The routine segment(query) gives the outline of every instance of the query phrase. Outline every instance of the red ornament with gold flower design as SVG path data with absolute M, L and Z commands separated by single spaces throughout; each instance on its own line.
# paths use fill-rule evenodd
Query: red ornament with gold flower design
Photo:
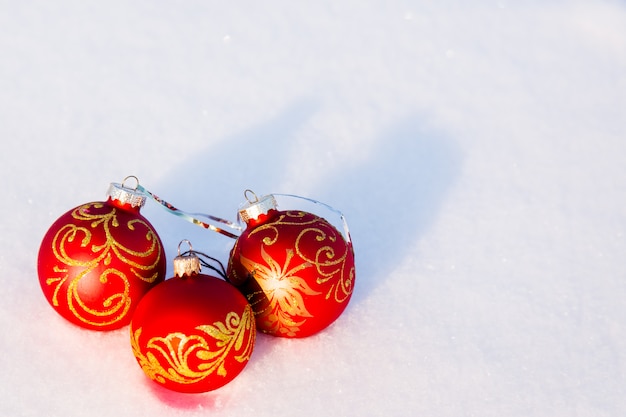
M 303 211 L 279 211 L 274 196 L 268 195 L 250 202 L 240 210 L 240 216 L 247 224 L 246 230 L 240 235 L 231 251 L 227 274 L 229 281 L 244 293 L 253 307 L 258 330 L 272 335 L 293 338 L 310 336 L 324 329 L 336 320 L 345 309 L 351 297 L 355 279 L 354 255 L 352 246 L 333 225 L 319 216 Z
M 214 390 L 228 383 L 242 371 L 251 357 L 256 337 L 256 332 L 253 312 L 247 300 L 233 286 L 221 279 L 200 273 L 200 265 L 196 255 L 178 256 L 174 261 L 175 276 L 156 286 L 140 301 L 130 325 L 131 347 L 138 363 L 148 377 L 165 388 L 175 391 L 189 393 L 200 393 Z
M 70 210 L 53 223 L 43 238 L 38 255 L 38 274 L 41 287 L 48 302 L 59 314 L 71 322 L 82 327 L 95 330 L 113 330 L 127 325 L 138 302 L 148 290 L 164 279 L 166 270 L 165 254 L 160 240 L 152 225 L 140 213 L 140 208 L 145 202 L 143 195 L 123 185 L 112 183 L 109 188 L 107 201 L 87 203 Z

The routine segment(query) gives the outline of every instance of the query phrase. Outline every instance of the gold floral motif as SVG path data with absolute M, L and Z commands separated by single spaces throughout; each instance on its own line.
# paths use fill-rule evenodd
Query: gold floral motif
M 298 272 L 310 267 L 309 263 L 305 262 L 289 270 L 289 265 L 294 255 L 293 249 L 286 249 L 286 258 L 283 266 L 279 265 L 261 246 L 261 255 L 266 264 L 255 262 L 243 256 L 239 259 L 246 270 L 251 271 L 255 280 L 262 289 L 263 299 L 267 299 L 269 306 L 262 311 L 256 311 L 261 314 L 271 329 L 289 336 L 294 336 L 308 317 L 312 317 L 305 304 L 303 295 L 318 295 L 322 293 L 312 290 L 304 278 L 296 276 Z M 251 294 L 251 302 L 254 303 L 254 297 L 258 294 Z M 296 317 L 303 318 L 296 322 Z
M 99 280 L 101 284 L 106 284 L 111 279 L 117 279 L 122 285 L 123 290 L 108 297 L 96 308 L 88 305 L 80 296 L 79 287 L 80 280 L 101 265 L 109 266 L 115 258 L 129 265 L 133 276 L 148 283 L 154 282 L 159 276 L 155 269 L 161 259 L 161 247 L 157 235 L 146 222 L 138 218 L 127 221 L 124 227 L 131 232 L 137 230 L 137 226 L 141 226 L 146 230 L 145 240 L 151 244 L 145 251 L 135 251 L 121 244 L 112 236 L 112 229 L 120 227 L 115 207 L 106 213 L 93 214 L 88 211 L 93 208 L 100 209 L 105 205 L 101 203 L 90 203 L 78 207 L 72 211 L 71 216 L 78 221 L 89 222 L 89 228 L 70 223 L 60 228 L 53 238 L 52 247 L 55 258 L 61 263 L 54 266 L 53 271 L 59 275 L 45 279 L 47 285 L 55 285 L 52 300 L 54 307 L 59 305 L 60 290 L 69 278 L 70 280 L 65 297 L 69 309 L 80 321 L 98 327 L 111 325 L 125 317 L 131 306 L 129 277 L 124 273 L 114 268 L 107 268 L 100 273 Z M 77 256 L 69 254 L 66 246 L 79 239 L 81 247 L 86 248 L 91 244 L 90 250 L 93 256 Z M 92 244 L 92 229 L 103 227 L 105 237 L 104 244 Z M 132 258 L 146 259 L 151 257 L 155 259 L 150 265 L 143 265 Z M 70 269 L 82 268 L 79 273 L 70 276 Z M 89 317 L 98 317 L 99 321 L 93 321 Z
M 162 384 L 170 381 L 180 384 L 195 384 L 210 375 L 215 373 L 220 376 L 227 376 L 227 371 L 225 363 L 229 356 L 235 354 L 234 359 L 240 363 L 246 363 L 250 358 L 253 350 L 256 334 L 254 319 L 250 305 L 246 305 L 241 318 L 236 312 L 230 312 L 227 316 L 225 322 L 215 322 L 211 325 L 203 325 L 195 327 L 202 333 L 189 335 L 179 332 L 173 332 L 164 337 L 152 337 L 147 341 L 145 355 L 139 342 L 142 331 L 141 327 L 136 330 L 131 330 L 131 343 L 134 354 L 143 370 L 151 379 Z M 213 338 L 216 349 L 212 351 L 206 337 Z
M 342 253 L 336 253 L 334 248 L 338 245 L 330 246 L 336 243 L 338 239 L 343 239 L 336 229 L 319 217 L 300 211 L 286 211 L 273 221 L 257 227 L 249 235 L 268 231 L 272 233 L 261 240 L 266 245 L 271 246 L 278 240 L 279 234 L 278 226 L 294 226 L 302 229 L 296 239 L 295 244 L 296 254 L 315 267 L 319 275 L 317 279 L 317 284 L 323 284 L 330 280 L 338 277 L 337 281 L 333 283 L 325 298 L 334 297 L 335 301 L 341 303 L 347 300 L 352 294 L 354 278 L 354 269 L 353 265 L 349 270 L 345 267 L 348 255 L 352 255 L 352 248 L 350 244 L 343 245 L 344 249 Z M 327 242 L 330 244 L 320 246 L 315 252 L 314 256 L 306 255 L 311 250 L 305 250 L 306 244 L 302 243 L 305 237 L 309 238 L 312 234 L 315 241 L 319 243 Z M 306 221 L 300 220 L 308 216 L 312 219 Z
M 328 245 L 320 246 L 315 252 L 313 257 L 308 256 L 301 241 L 311 233 L 316 242 L 321 242 L 328 241 L 335 244 L 337 240 L 337 232 L 329 226 L 328 231 L 332 234 L 328 234 L 319 228 L 306 228 L 299 234 L 296 240 L 295 246 L 298 256 L 315 266 L 318 274 L 316 281 L 319 285 L 335 279 L 325 297 L 328 299 L 332 296 L 336 302 L 341 303 L 347 300 L 353 292 L 354 268 L 352 267 L 348 272 L 346 269 L 346 262 L 348 254 L 351 249 L 350 245 L 345 245 L 342 253 L 337 254 L 333 246 Z

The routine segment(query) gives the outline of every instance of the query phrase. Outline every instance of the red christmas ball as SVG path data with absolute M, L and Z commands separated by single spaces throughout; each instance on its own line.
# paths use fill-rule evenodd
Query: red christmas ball
M 196 256 L 178 256 L 174 261 L 175 277 L 166 280 L 151 290 L 140 302 L 133 316 L 130 328 L 132 350 L 141 368 L 150 379 L 170 390 L 188 393 L 200 393 L 217 389 L 231 381 L 244 369 L 252 354 L 256 336 L 254 317 L 251 307 L 245 298 L 230 284 L 219 278 L 199 273 L 200 265 Z
M 53 223 L 43 238 L 38 255 L 38 276 L 43 293 L 52 307 L 62 316 L 71 322 L 85 328 L 97 330 L 110 330 L 122 327 L 130 322 L 131 316 L 139 300 L 151 287 L 164 280 L 166 269 L 165 254 L 160 240 L 152 225 L 138 212 L 146 199 L 141 194 L 120 184 L 112 183 L 107 194 L 107 201 L 86 203 L 70 210 Z
M 245 294 L 255 313 L 257 327 L 260 331 L 277 336 L 294 338 L 312 335 L 324 329 L 336 320 L 345 309 L 351 297 L 355 279 L 354 253 L 351 245 L 334 226 L 319 216 L 303 211 L 278 211 L 273 195 L 269 195 L 248 203 L 239 213 L 248 226 L 237 240 L 230 254 L 227 273 L 229 281 Z

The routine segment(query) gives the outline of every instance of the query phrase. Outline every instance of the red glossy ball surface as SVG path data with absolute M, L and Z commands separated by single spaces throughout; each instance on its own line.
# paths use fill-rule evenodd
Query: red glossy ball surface
M 50 304 L 59 314 L 71 322 L 85 328 L 97 330 L 110 330 L 120 328 L 129 323 L 133 312 L 140 299 L 155 285 L 165 279 L 166 261 L 162 244 L 154 228 L 139 212 L 138 208 L 122 205 L 109 199 L 107 202 L 92 202 L 77 207 L 64 214 L 52 224 L 42 240 L 38 256 L 38 276 L 43 293 Z
M 130 328 L 133 353 L 145 374 L 157 383 L 168 389 L 180 392 L 193 393 L 207 392 L 219 388 L 232 380 L 244 369 L 252 353 L 256 336 L 254 317 L 249 303 L 232 285 L 216 277 L 201 274 L 171 278 L 155 287 L 142 299 L 134 314 Z
M 231 252 L 228 267 L 229 281 L 238 287 L 248 299 L 255 313 L 257 327 L 260 331 L 277 336 L 290 337 L 304 337 L 317 333 L 335 321 L 345 309 L 352 295 L 355 277 L 354 255 L 352 247 L 334 227 L 324 219 L 313 214 L 300 211 L 272 211 L 264 221 L 250 224 L 237 240 Z

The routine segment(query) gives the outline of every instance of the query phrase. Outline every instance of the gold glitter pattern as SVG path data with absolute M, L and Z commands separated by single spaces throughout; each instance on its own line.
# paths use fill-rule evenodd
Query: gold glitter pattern
M 346 302 L 352 294 L 354 279 L 354 263 L 347 261 L 351 245 L 337 245 L 337 240 L 342 238 L 335 228 L 322 219 L 309 213 L 296 211 L 286 211 L 272 221 L 259 226 L 252 230 L 249 237 L 262 232 L 261 257 L 264 263 L 256 262 L 240 254 L 239 259 L 243 267 L 250 272 L 262 290 L 248 295 L 249 301 L 254 304 L 265 300 L 257 298 L 262 292 L 270 303 L 261 311 L 256 311 L 257 315 L 262 315 L 269 327 L 288 336 L 294 336 L 305 322 L 307 318 L 311 317 L 304 300 L 311 296 L 317 296 L 321 293 L 311 288 L 304 277 L 310 273 L 309 268 L 315 268 L 315 282 L 319 285 L 327 285 L 325 297 L 339 303 Z M 286 256 L 282 265 L 266 252 L 265 246 L 269 247 L 277 243 L 283 226 L 293 226 L 299 230 L 292 248 L 286 249 Z M 296 266 L 289 268 L 295 255 L 299 258 Z M 337 254 L 337 248 L 344 248 L 341 252 Z
M 250 359 L 253 349 L 256 336 L 255 324 L 251 307 L 247 304 L 241 317 L 236 312 L 230 312 L 227 316 L 225 322 L 215 322 L 211 325 L 202 325 L 195 328 L 201 333 L 188 335 L 180 332 L 173 332 L 164 337 L 153 337 L 148 340 L 144 353 L 139 340 L 142 333 L 141 327 L 136 330 L 131 330 L 131 343 L 134 354 L 143 371 L 153 380 L 162 384 L 170 381 L 180 384 L 194 384 L 215 373 L 220 376 L 227 376 L 226 361 L 232 355 L 238 363 L 245 363 Z M 213 339 L 216 350 L 211 350 L 207 337 Z
M 261 254 L 265 265 L 253 261 L 243 256 L 239 257 L 241 262 L 246 270 L 253 271 L 254 278 L 261 288 L 264 296 L 269 301 L 269 306 L 262 312 L 271 328 L 276 327 L 279 332 L 294 336 L 307 317 L 312 317 L 306 307 L 303 295 L 312 296 L 322 294 L 311 289 L 304 278 L 296 276 L 298 272 L 311 266 L 307 263 L 303 263 L 289 270 L 289 264 L 293 256 L 293 250 L 288 249 L 284 266 L 279 265 L 261 246 Z M 254 303 L 253 297 L 249 300 Z
M 113 267 L 106 268 L 100 272 L 99 282 L 102 286 L 115 279 L 121 285 L 121 289 L 101 301 L 101 305 L 91 306 L 81 297 L 79 286 L 81 280 L 97 268 L 110 265 L 116 260 L 128 265 L 132 276 L 151 284 L 159 277 L 155 270 L 161 258 L 161 245 L 157 235 L 145 221 L 135 217 L 120 226 L 115 206 L 103 213 L 101 209 L 106 206 L 101 203 L 90 203 L 78 207 L 72 211 L 71 218 L 81 222 L 88 222 L 88 227 L 69 223 L 59 229 L 52 241 L 53 254 L 59 263 L 52 270 L 59 275 L 46 279 L 46 284 L 55 286 L 51 302 L 55 306 L 59 306 L 62 298 L 74 316 L 82 322 L 95 326 L 106 326 L 114 324 L 126 316 L 131 306 L 129 275 Z M 112 231 L 123 226 L 128 232 L 145 233 L 145 240 L 148 244 L 147 249 L 140 251 L 131 250 L 113 237 Z M 86 257 L 83 253 L 72 254 L 68 247 L 79 239 L 81 248 L 88 248 L 90 255 Z M 104 242 L 100 244 L 92 242 L 94 230 L 101 227 L 104 232 Z M 66 292 L 62 295 L 61 290 L 69 279 Z M 151 259 L 150 264 L 146 265 L 140 261 Z M 91 208 L 99 210 L 97 214 L 90 212 Z M 97 321 L 92 320 L 96 317 Z

